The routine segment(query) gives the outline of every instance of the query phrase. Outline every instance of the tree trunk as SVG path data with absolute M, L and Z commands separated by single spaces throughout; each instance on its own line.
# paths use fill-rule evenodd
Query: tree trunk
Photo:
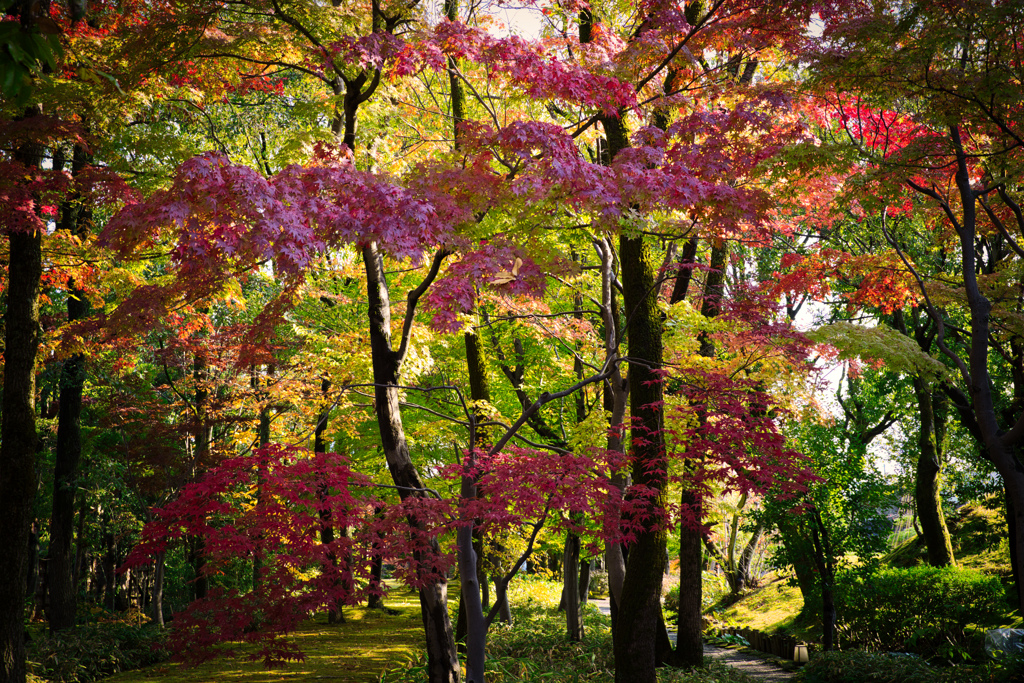
M 753 532 L 751 538 L 746 545 L 739 559 L 736 569 L 736 578 L 737 592 L 742 592 L 748 586 L 753 583 L 753 577 L 751 571 L 754 557 L 756 553 L 758 544 L 764 532 L 764 528 L 762 524 L 758 523 Z
M 154 571 L 152 595 L 152 603 L 153 619 L 161 629 L 165 626 L 163 607 L 163 595 L 165 571 L 165 552 L 162 551 L 157 553 L 154 559 L 155 567 Z
M 835 581 L 835 570 L 833 562 L 832 551 L 828 533 L 822 521 L 820 514 L 815 508 L 808 513 L 811 517 L 811 535 L 821 590 L 822 602 L 823 650 L 828 651 L 833 650 L 835 643 L 835 630 L 837 619 L 834 593 Z
M 563 558 L 563 585 L 562 598 L 565 604 L 567 631 L 567 637 L 572 642 L 580 642 L 583 637 L 583 626 L 580 608 L 579 581 L 579 566 L 580 540 L 578 536 L 570 532 L 566 537 Z
M 702 597 L 703 539 L 699 527 L 684 524 L 680 525 L 680 581 L 677 641 L 673 662 L 678 666 L 698 667 L 703 665 L 702 613 L 703 609 Z M 720 313 L 725 283 L 725 270 L 728 258 L 728 243 L 719 239 L 713 243 L 709 270 L 706 277 L 701 313 L 705 318 L 716 318 Z M 693 510 L 693 519 L 698 522 L 703 519 L 702 502 L 688 490 L 684 489 L 681 498 L 681 507 Z M 716 354 L 713 343 L 706 335 L 702 335 L 700 341 L 700 355 L 712 359 Z M 705 416 L 700 416 L 701 421 L 707 420 Z
M 75 554 L 73 570 L 73 588 L 78 591 L 82 583 L 82 570 L 85 562 L 86 552 L 85 522 L 89 508 L 87 504 L 86 495 L 80 496 L 75 537 Z
M 685 667 L 698 667 L 703 665 L 702 613 L 703 609 L 702 597 L 703 541 L 699 530 L 690 529 L 681 524 L 680 535 L 679 560 L 680 578 L 677 620 L 677 639 L 675 652 L 672 659 L 673 665 Z M 692 507 L 699 504 L 691 492 L 684 489 L 681 495 L 681 506 Z
M 115 537 L 110 525 L 109 515 L 105 515 L 103 522 L 104 553 L 103 560 L 104 587 L 103 604 L 111 612 L 115 611 L 116 587 L 115 569 L 117 564 L 115 554 L 116 550 Z
M 191 468 L 192 480 L 196 482 L 209 464 L 209 454 L 212 443 L 212 428 L 207 418 L 209 391 L 206 383 L 208 370 L 206 360 L 202 352 L 197 352 L 193 359 L 193 380 L 195 387 L 193 438 L 194 438 Z M 194 599 L 199 600 L 205 599 L 208 592 L 208 580 L 205 570 L 205 539 L 201 537 L 192 537 L 190 545 L 190 560 L 195 575 L 193 587 Z
M 589 599 L 589 595 L 591 580 L 591 560 L 583 560 L 580 564 L 579 584 L 578 589 L 579 601 L 581 605 L 586 605 Z
M 942 467 L 941 440 L 942 436 L 939 420 L 946 418 L 936 410 L 935 401 L 940 397 L 920 378 L 915 376 L 914 387 L 919 409 L 920 428 L 919 441 L 919 457 L 917 461 L 915 491 L 916 510 L 926 544 L 929 563 L 933 566 L 956 566 L 951 541 L 943 512 L 940 488 L 940 478 Z
M 400 409 L 398 388 L 400 356 L 391 346 L 391 310 L 389 294 L 381 255 L 374 243 L 363 248 L 363 258 L 368 280 L 368 309 L 371 356 L 375 387 L 375 409 L 383 449 L 390 473 L 402 499 L 426 494 L 421 478 L 412 461 L 406 441 Z M 447 609 L 447 582 L 442 571 L 437 571 L 439 578 L 427 582 L 419 591 L 421 609 L 425 631 L 428 662 L 428 676 L 430 683 L 459 683 L 460 673 L 454 637 Z M 409 521 L 415 528 L 426 529 L 421 521 L 412 516 Z M 414 561 L 423 559 L 421 553 Z M 436 539 L 432 544 L 436 551 Z
M 7 577 L 0 581 L 0 683 L 23 683 L 25 679 L 25 661 L 23 624 L 27 566 L 28 535 L 33 514 L 37 483 L 35 467 L 37 441 L 35 407 L 35 366 L 39 340 L 39 296 L 42 267 L 40 233 L 13 233 L 8 234 L 9 246 L 8 275 L 4 321 L 5 336 L 2 408 L 0 422 L 0 549 L 0 577 Z M 27 145 L 16 154 L 26 166 L 41 166 L 43 153 L 41 146 Z M 32 114 L 41 113 L 33 108 Z
M 85 360 L 82 354 L 74 354 L 65 360 L 61 370 L 58 419 L 55 458 L 53 495 L 48 562 L 50 595 L 48 616 L 51 633 L 72 627 L 76 622 L 77 600 L 77 588 L 74 584 L 74 575 L 72 542 L 74 523 L 74 501 L 78 489 L 76 478 L 81 452 L 81 413 L 83 390 L 85 379 Z M 61 205 L 61 229 L 80 238 L 87 234 L 89 211 L 78 205 L 77 197 Z M 89 305 L 84 292 L 71 280 L 66 307 L 69 322 L 80 320 L 88 315 Z M 77 177 L 89 161 L 87 153 L 81 145 L 74 145 L 72 175 Z
M 646 508 L 644 518 L 631 520 L 637 526 L 636 539 L 629 547 L 616 628 L 613 635 L 617 683 L 655 683 L 656 641 L 661 613 L 660 598 L 666 545 L 664 489 L 666 485 L 661 379 L 658 373 L 662 365 L 662 334 L 660 313 L 657 306 L 653 254 L 642 236 L 623 235 L 620 239 L 620 256 L 627 323 L 630 389 L 632 478 L 635 485 L 643 485 L 650 494 L 643 503 Z M 614 134 L 609 130 L 612 150 L 624 148 L 625 132 L 619 119 L 605 119 L 606 132 L 611 124 L 619 127 Z
M 602 293 L 601 302 L 602 323 L 606 360 L 615 368 L 603 388 L 603 406 L 609 415 L 609 425 L 607 441 L 607 449 L 611 452 L 623 453 L 624 449 L 623 435 L 629 388 L 628 380 L 623 377 L 619 369 L 619 333 L 617 300 L 613 284 L 615 279 L 614 266 L 614 251 L 610 239 L 603 238 L 593 243 L 601 259 Z M 618 540 L 606 541 L 604 557 L 608 579 L 613 635 L 617 625 L 618 611 L 625 574 L 625 556 L 622 545 Z M 627 482 L 623 475 L 617 472 L 611 474 L 611 483 L 621 491 L 625 490 Z
M 314 433 L 314 443 L 313 447 L 315 453 L 325 453 L 327 448 L 324 437 L 330 417 L 330 403 L 327 398 L 332 383 L 326 377 L 321 380 L 321 397 L 324 402 L 318 415 Z M 320 537 L 322 545 L 328 546 L 334 542 L 335 538 L 331 511 L 326 506 L 322 506 L 319 512 L 320 524 Z M 335 601 L 327 609 L 328 624 L 338 624 L 345 623 L 344 613 L 341 605 Z M 333 553 L 329 552 L 327 557 L 331 565 L 336 565 L 336 558 Z M 318 495 L 321 499 L 328 493 L 323 487 L 318 487 Z
M 982 292 L 978 281 L 976 268 L 977 206 L 978 197 L 972 184 L 968 155 L 964 150 L 959 128 L 954 125 L 948 129 L 957 161 L 955 180 L 961 205 L 961 219 L 955 226 L 960 242 L 963 285 L 970 313 L 970 347 L 968 363 L 959 367 L 968 389 L 979 432 L 989 458 L 1003 479 L 1013 513 L 1012 528 L 1016 531 L 1009 539 L 1012 557 L 1019 558 L 1014 571 L 1014 581 L 1018 586 L 1018 609 L 1024 614 L 1024 592 L 1019 588 L 1024 581 L 1019 559 L 1024 556 L 1024 467 L 1014 451 L 1024 439 L 1024 416 L 1019 416 L 1012 429 L 1005 431 L 999 425 L 988 364 L 992 303 Z M 934 317 L 938 317 L 938 311 L 929 311 Z
M 263 538 L 260 534 L 253 552 L 252 573 L 252 591 L 257 597 L 262 593 L 263 555 Z M 257 429 L 257 439 L 259 447 L 264 447 L 270 444 L 271 418 L 271 406 L 264 404 L 259 410 Z M 262 501 L 265 476 L 263 465 L 258 468 L 256 475 L 256 495 L 258 503 Z M 266 402 L 268 391 L 259 389 L 259 378 L 258 371 L 254 369 L 252 375 L 252 383 L 258 399 Z M 273 366 L 268 366 L 265 377 L 265 384 L 269 385 L 273 371 Z
M 37 520 L 33 520 L 30 524 L 27 549 L 27 570 L 25 578 L 25 585 L 26 595 L 33 597 L 33 606 L 30 612 L 30 620 L 41 618 L 43 614 L 42 600 L 37 596 L 41 582 L 39 543 L 37 527 Z

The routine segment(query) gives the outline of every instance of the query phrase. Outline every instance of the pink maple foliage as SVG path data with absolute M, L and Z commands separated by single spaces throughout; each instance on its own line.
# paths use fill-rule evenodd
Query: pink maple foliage
M 609 468 L 605 452 L 560 455 L 518 448 L 479 458 L 472 473 L 460 464 L 443 469 L 443 477 L 454 484 L 466 473 L 477 477 L 482 495 L 471 499 L 447 498 L 440 495 L 408 496 L 401 501 L 390 500 L 369 478 L 354 472 L 346 458 L 334 453 L 311 453 L 301 448 L 271 444 L 248 456 L 224 459 L 155 514 L 121 569 L 148 564 L 154 556 L 191 537 L 203 538 L 204 571 L 210 578 L 229 572 L 240 563 L 261 559 L 259 589 L 219 586 L 175 616 L 170 644 L 179 658 L 195 663 L 224 653 L 217 645 L 246 642 L 255 646 L 248 657 L 269 665 L 302 658 L 302 651 L 285 637 L 313 613 L 336 604 L 355 604 L 369 589 L 370 564 L 375 556 L 395 566 L 395 575 L 413 587 L 429 584 L 455 564 L 454 547 L 435 544 L 437 538 L 454 540 L 452 531 L 477 519 L 486 532 L 516 532 L 526 525 L 548 525 L 576 530 L 614 528 L 607 520 L 618 515 L 617 498 L 603 473 Z M 319 539 L 324 520 L 352 531 L 325 544 Z

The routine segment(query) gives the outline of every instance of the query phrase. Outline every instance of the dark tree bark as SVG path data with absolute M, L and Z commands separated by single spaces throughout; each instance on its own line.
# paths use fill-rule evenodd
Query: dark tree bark
M 273 366 L 268 366 L 264 375 L 263 383 L 264 387 L 260 387 L 260 379 L 259 370 L 254 367 L 252 371 L 251 382 L 257 399 L 262 404 L 259 411 L 257 427 L 257 442 L 259 447 L 265 447 L 270 443 L 271 421 L 271 406 L 266 403 L 269 392 L 269 386 L 274 370 Z M 259 595 L 263 589 L 262 583 L 263 565 L 263 548 L 261 547 L 263 539 L 261 534 L 253 554 L 252 573 L 252 589 L 254 594 Z M 261 465 L 256 474 L 256 496 L 258 501 L 262 500 L 265 477 L 265 472 Z
M 920 423 L 919 444 L 919 455 L 916 469 L 915 498 L 917 515 L 925 541 L 929 563 L 933 566 L 956 566 L 950 535 L 943 512 L 940 485 L 940 477 L 942 469 L 942 457 L 941 448 L 945 416 L 943 410 L 936 410 L 936 403 L 940 403 L 945 398 L 919 378 L 914 378 L 914 389 L 918 403 Z
M 660 595 L 667 538 L 662 518 L 665 510 L 664 491 L 666 484 L 661 377 L 657 374 L 662 364 L 661 316 L 657 306 L 653 254 L 642 236 L 623 235 L 620 239 L 619 253 L 622 272 L 630 362 L 630 389 L 632 478 L 634 483 L 645 486 L 652 494 L 645 502 L 648 514 L 629 549 L 615 633 L 613 634 L 617 683 L 651 683 L 655 681 L 656 641 L 661 613 Z M 625 132 L 619 119 L 608 119 L 604 121 L 613 153 L 625 147 Z
M 4 319 L 5 332 L 2 413 L 0 420 L 0 521 L 0 549 L 0 577 L 8 577 L 0 582 L 0 683 L 25 683 L 25 664 L 23 620 L 28 554 L 28 539 L 36 490 L 35 458 L 37 441 L 35 409 L 35 365 L 39 342 L 39 297 L 42 266 L 40 233 L 9 232 L 8 278 Z M 40 145 L 27 145 L 18 152 L 18 159 L 27 166 L 41 166 L 43 151 Z
M 470 527 L 470 548 L 465 548 L 459 536 L 461 591 L 455 637 L 463 651 L 473 660 L 473 671 L 471 675 L 467 658 L 467 682 L 476 679 L 483 681 L 483 652 L 485 647 L 487 626 L 484 621 L 481 586 L 486 584 L 486 575 L 483 569 L 483 540 L 476 530 L 477 526 L 475 520 Z M 485 433 L 475 426 L 486 420 L 486 415 L 477 402 L 489 402 L 491 397 L 483 343 L 477 331 L 468 331 L 464 335 L 467 371 L 470 387 L 471 408 L 473 424 L 471 428 L 470 447 L 486 447 L 488 440 Z M 453 110 L 456 120 L 455 139 L 459 139 L 458 124 L 461 120 L 464 97 L 461 93 L 461 83 L 453 72 L 451 77 Z M 463 482 L 461 497 L 466 500 L 468 494 L 474 497 L 485 495 L 478 487 L 475 481 Z M 455 14 L 455 4 L 449 0 L 445 6 L 451 19 Z M 473 571 L 473 580 L 468 581 L 462 575 L 462 571 Z M 483 629 L 482 633 L 472 632 L 474 628 Z M 466 552 L 470 553 L 466 558 L 461 557 Z M 454 61 L 449 64 L 454 68 Z
M 834 648 L 837 616 L 834 591 L 835 585 L 835 571 L 832 550 L 827 530 L 818 511 L 814 509 L 809 512 L 811 516 L 811 537 L 814 549 L 814 556 L 817 567 L 821 589 L 822 599 L 823 649 L 828 652 Z
M 697 238 L 691 238 L 686 241 L 679 261 L 679 265 L 670 300 L 674 303 L 684 300 L 687 295 L 692 276 L 698 244 Z
M 115 536 L 111 525 L 109 513 L 105 513 L 102 521 L 104 550 L 102 565 L 104 580 L 103 605 L 111 611 L 115 610 L 116 591 L 117 585 L 115 570 L 117 565 Z
M 703 609 L 702 596 L 703 538 L 699 529 L 681 525 L 680 532 L 680 585 L 677 621 L 677 642 L 673 663 L 679 666 L 698 667 L 703 665 L 702 613 Z M 705 318 L 713 318 L 719 315 L 725 290 L 725 271 L 728 259 L 728 242 L 719 239 L 713 242 L 709 269 L 705 281 L 701 313 Z M 688 490 L 684 489 L 681 495 L 681 505 L 693 510 L 694 519 L 702 519 L 701 502 Z M 714 344 L 705 334 L 700 337 L 700 355 L 712 359 L 715 355 Z
M 161 629 L 165 626 L 163 601 L 165 570 L 165 553 L 162 551 L 156 554 L 154 558 L 154 565 L 153 584 L 151 597 L 152 607 L 152 618 Z
M 323 378 L 321 382 L 321 398 L 323 404 L 317 418 L 314 434 L 314 453 L 327 453 L 327 446 L 324 436 L 330 419 L 331 405 L 328 399 L 331 383 L 328 379 Z M 320 539 L 322 545 L 328 546 L 334 542 L 335 536 L 331 510 L 326 506 L 322 506 L 319 512 L 320 524 Z M 342 605 L 337 602 L 329 606 L 327 610 L 328 624 L 342 624 L 346 622 Z M 318 489 L 318 495 L 321 499 L 327 496 L 328 491 L 321 485 Z M 332 566 L 337 566 L 337 559 L 334 554 L 329 552 L 328 559 Z
M 563 555 L 563 585 L 562 598 L 565 604 L 567 623 L 567 638 L 573 642 L 580 642 L 583 637 L 583 625 L 580 610 L 580 599 L 579 576 L 580 539 L 576 534 L 569 533 L 566 537 Z
M 61 372 L 58 420 L 56 444 L 52 512 L 50 523 L 49 570 L 50 603 L 48 617 L 51 633 L 72 627 L 76 622 L 77 600 L 77 588 L 74 583 L 73 552 L 72 548 L 75 497 L 78 489 L 76 479 L 81 452 L 81 413 L 83 389 L 85 380 L 85 361 L 82 354 L 74 354 L 65 360 Z M 80 238 L 87 233 L 91 215 L 80 203 L 80 197 L 73 197 L 61 207 L 61 229 Z M 84 292 L 71 280 L 66 307 L 69 323 L 87 317 L 90 308 Z M 82 145 L 75 145 L 72 162 L 72 175 L 77 176 L 90 160 Z
M 191 467 L 191 479 L 197 482 L 208 465 L 213 436 L 212 426 L 208 418 L 209 391 L 206 384 L 208 377 L 208 365 L 202 351 L 196 353 L 193 359 L 193 380 L 195 387 L 194 402 L 193 447 Z M 205 539 L 201 537 L 192 537 L 189 541 L 189 561 L 194 572 L 193 591 L 193 598 L 198 601 L 206 598 L 208 590 L 208 578 L 205 571 Z

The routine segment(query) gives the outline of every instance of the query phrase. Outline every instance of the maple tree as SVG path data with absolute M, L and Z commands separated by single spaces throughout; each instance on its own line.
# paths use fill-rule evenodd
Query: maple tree
M 814 502 L 803 531 L 843 542 L 803 460 L 783 436 L 807 369 L 808 340 L 792 331 L 792 316 L 805 296 L 825 297 L 835 278 L 858 281 L 847 301 L 888 315 L 919 301 L 905 241 L 880 256 L 823 248 L 783 256 L 757 279 L 779 281 L 759 292 L 747 268 L 773 239 L 799 229 L 836 228 L 822 204 L 888 218 L 923 210 L 896 190 L 878 214 L 869 196 L 893 190 L 891 168 L 935 150 L 940 129 L 886 109 L 793 94 L 790 58 L 816 47 L 815 73 L 841 82 L 862 64 L 833 69 L 831 49 L 853 56 L 863 35 L 846 36 L 841 5 L 733 1 L 544 7 L 549 26 L 540 40 L 504 35 L 479 14 L 449 1 L 436 21 L 419 3 L 196 2 L 147 5 L 137 16 L 97 10 L 87 30 L 57 11 L 61 42 L 73 49 L 60 86 L 118 93 L 107 112 L 66 117 L 107 137 L 88 148 L 94 162 L 132 177 L 139 192 L 117 213 L 85 199 L 86 153 L 71 125 L 48 120 L 41 126 L 72 155 L 72 173 L 34 171 L 37 183 L 18 192 L 51 192 L 64 230 L 42 239 L 80 239 L 86 260 L 114 264 L 103 274 L 69 269 L 53 286 L 67 306 L 60 423 L 71 428 L 81 361 L 97 369 L 106 429 L 126 434 L 124 452 L 149 500 L 170 496 L 128 563 L 135 572 L 170 553 L 191 553 L 194 600 L 174 631 L 181 647 L 234 639 L 255 641 L 267 662 L 298 656 L 280 637 L 316 609 L 331 613 L 361 597 L 358 578 L 378 587 L 381 564 L 394 560 L 421 597 L 431 681 L 455 681 L 461 677 L 445 596 L 456 550 L 468 647 L 466 680 L 482 681 L 485 636 L 512 579 L 546 524 L 564 535 L 567 612 L 573 612 L 580 539 L 604 542 L 612 596 L 617 681 L 652 681 L 658 661 L 701 664 L 700 565 L 710 497 L 725 491 L 769 499 L 783 511 Z M 666 540 L 678 524 L 683 572 L 677 649 L 668 647 L 659 601 Z M 851 134 L 867 161 L 817 174 L 814 128 Z M 51 554 L 68 547 L 68 494 L 70 474 L 56 474 Z M 995 226 L 1014 219 L 1013 186 L 993 180 L 987 200 Z M 529 530 L 523 552 L 496 564 L 488 558 L 487 539 L 507 539 L 520 526 Z M 74 433 L 58 428 L 59 462 L 74 462 Z M 927 192 L 942 171 L 931 169 L 911 181 Z M 808 35 L 813 10 L 820 11 L 826 33 Z M 238 581 L 210 578 L 233 561 Z M 103 229 L 99 246 L 88 242 L 89 219 Z M 484 609 L 490 573 L 498 600 Z M 890 21 L 859 8 L 857 21 Z M 567 616 L 569 636 L 578 637 L 578 617 Z M 166 479 L 144 483 L 157 463 Z M 24 214 L 40 235 L 41 218 Z
M 849 85 L 848 96 L 826 98 L 836 113 L 836 128 L 847 133 L 865 157 L 865 181 L 878 198 L 868 206 L 889 236 L 906 272 L 916 280 L 915 296 L 936 327 L 935 345 L 957 370 L 960 384 L 946 389 L 955 407 L 1002 478 L 1006 495 L 1015 583 L 1019 586 L 1022 545 L 1022 483 L 1015 445 L 1019 438 L 1020 408 L 999 405 L 989 365 L 1002 308 L 1016 305 L 1007 294 L 1020 284 L 1010 280 L 1005 290 L 994 289 L 995 257 L 1007 263 L 1017 258 L 1010 227 L 1018 228 L 1016 172 L 1021 146 L 1015 113 L 1019 106 L 1019 89 L 1008 85 L 1019 68 L 1014 44 L 1022 17 L 1014 3 L 965 3 L 954 6 L 935 1 L 908 8 L 868 9 L 828 18 L 815 63 L 823 83 Z M 938 245 L 957 255 L 958 280 L 948 299 L 942 296 L 900 248 L 897 236 L 909 223 L 903 214 L 920 210 Z M 966 329 L 956 329 L 944 319 L 943 309 L 962 311 L 968 321 Z M 1009 252 L 989 251 L 982 244 L 1004 242 L 1012 247 Z M 879 43 L 881 30 L 888 31 L 896 40 Z M 1015 354 L 1008 354 L 1007 362 L 1016 363 Z

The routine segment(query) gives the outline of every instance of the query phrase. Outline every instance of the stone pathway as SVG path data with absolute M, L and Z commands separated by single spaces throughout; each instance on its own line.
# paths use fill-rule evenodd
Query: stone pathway
M 780 683 L 792 680 L 795 676 L 794 672 L 787 671 L 755 654 L 728 648 L 723 648 L 708 644 L 704 644 L 704 656 L 713 657 L 736 669 L 740 670 L 758 680 L 768 683 Z M 610 605 L 608 599 L 593 599 L 589 600 L 603 613 L 610 615 Z M 670 640 L 675 647 L 675 632 L 669 631 Z

